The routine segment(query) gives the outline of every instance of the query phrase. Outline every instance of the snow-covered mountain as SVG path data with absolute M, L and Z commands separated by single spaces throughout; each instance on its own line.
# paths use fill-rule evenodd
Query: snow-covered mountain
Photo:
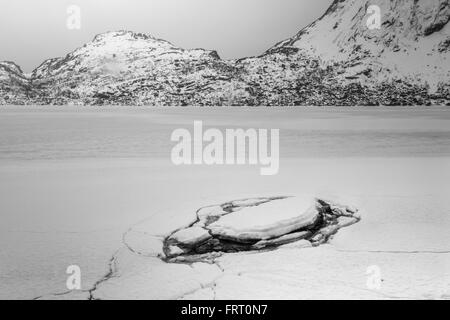
M 32 83 L 46 93 L 42 103 L 49 104 L 124 104 L 139 105 L 143 104 L 162 105 L 220 104 L 217 92 L 226 90 L 235 83 L 236 67 L 234 62 L 221 60 L 216 52 L 199 49 L 186 50 L 177 47 L 166 41 L 147 35 L 125 31 L 110 32 L 96 36 L 93 41 L 62 58 L 47 60 L 32 73 Z
M 412 1 L 398 0 L 335 0 L 323 16 L 291 38 L 281 42 L 268 52 L 287 51 L 297 52 L 294 56 L 300 56 L 317 61 L 321 70 L 329 68 L 330 74 L 324 78 L 342 86 L 355 85 L 361 86 L 363 91 L 374 89 L 387 90 L 390 96 L 380 97 L 386 103 L 394 103 L 398 93 L 398 103 L 426 103 L 429 97 L 448 102 L 450 75 L 450 26 L 448 22 L 450 18 L 450 5 L 448 0 L 416 0 Z M 374 13 L 370 7 L 375 5 L 380 9 L 381 25 L 380 29 L 372 29 L 367 26 Z M 371 93 L 365 91 L 362 98 Z
M 127 31 L 111 32 L 96 36 L 93 41 L 61 58 L 47 60 L 29 76 L 25 76 L 18 67 L 11 63 L 0 63 L 0 104 L 72 104 L 95 105 L 101 104 L 146 105 L 407 105 L 450 104 L 450 27 L 448 23 L 450 16 L 449 0 L 335 0 L 323 16 L 291 38 L 279 43 L 260 56 L 235 60 L 222 60 L 215 51 L 196 49 L 187 50 L 179 48 L 166 41 L 147 35 Z M 367 21 L 373 13 L 368 9 L 374 5 L 380 7 L 381 27 L 377 29 L 368 28 Z

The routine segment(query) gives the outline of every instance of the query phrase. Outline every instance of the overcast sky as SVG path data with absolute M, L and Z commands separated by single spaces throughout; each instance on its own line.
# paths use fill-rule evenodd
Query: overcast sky
M 333 0 L 111 0 L 0 0 L 0 60 L 11 60 L 20 65 L 25 72 L 29 72 L 40 64 L 44 59 L 62 56 L 89 41 L 98 33 L 122 29 L 147 33 L 167 40 L 183 48 L 201 48 L 217 50 L 222 58 L 237 58 L 259 54 L 277 42 L 293 35 L 302 28 L 323 14 Z M 71 5 L 78 5 L 81 9 L 81 30 L 71 30 L 67 28 L 67 9 Z

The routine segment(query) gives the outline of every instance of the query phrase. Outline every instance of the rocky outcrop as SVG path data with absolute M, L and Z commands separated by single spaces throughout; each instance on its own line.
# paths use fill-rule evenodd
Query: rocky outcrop
M 26 77 L 13 63 L 0 63 L 0 104 L 109 105 L 239 105 L 410 105 L 450 104 L 450 67 L 448 51 L 450 39 L 450 9 L 448 0 L 420 0 L 414 1 L 392 0 L 335 0 L 323 16 L 291 38 L 279 43 L 260 56 L 236 60 L 222 60 L 215 51 L 199 49 L 184 50 L 168 42 L 148 35 L 126 31 L 110 32 L 96 36 L 91 42 L 61 58 L 49 59 Z M 381 28 L 372 30 L 366 26 L 369 5 L 378 5 L 381 10 Z

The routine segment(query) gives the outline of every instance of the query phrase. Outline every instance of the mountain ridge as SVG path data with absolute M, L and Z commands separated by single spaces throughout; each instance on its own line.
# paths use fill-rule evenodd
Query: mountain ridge
M 449 0 L 416 0 L 412 1 L 394 0 L 335 0 L 322 16 L 292 37 L 278 43 L 259 56 L 223 61 L 216 51 L 203 49 L 184 49 L 151 35 L 123 30 L 103 33 L 95 36 L 92 41 L 62 57 L 46 60 L 27 77 L 14 62 L 0 62 L 0 104 L 101 105 L 197 105 L 201 106 L 220 105 L 252 106 L 317 105 L 450 105 L 450 54 L 450 11 Z M 383 12 L 381 29 L 371 30 L 365 25 L 368 6 L 376 4 Z

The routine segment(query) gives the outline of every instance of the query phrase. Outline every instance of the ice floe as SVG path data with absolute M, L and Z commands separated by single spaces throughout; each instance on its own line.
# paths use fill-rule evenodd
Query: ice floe
M 325 242 L 341 228 L 355 223 L 359 221 L 357 210 L 349 206 L 339 205 L 333 202 L 304 196 L 293 196 L 289 197 L 274 197 L 245 199 L 233 201 L 211 206 L 197 210 L 197 219 L 185 228 L 178 229 L 164 240 L 164 252 L 167 260 L 175 258 L 175 261 L 184 261 L 178 256 L 195 255 L 201 255 L 220 252 L 234 252 L 256 250 L 271 248 L 301 240 L 309 241 L 311 245 L 318 245 Z

